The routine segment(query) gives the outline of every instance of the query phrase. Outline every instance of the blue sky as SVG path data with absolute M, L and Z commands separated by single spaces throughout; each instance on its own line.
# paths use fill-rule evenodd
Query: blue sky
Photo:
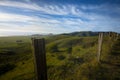
M 65 33 L 77 31 L 112 31 L 119 32 L 120 34 L 120 0 L 0 0 L 0 36 L 19 35 L 27 35 L 31 34 L 48 33 Z

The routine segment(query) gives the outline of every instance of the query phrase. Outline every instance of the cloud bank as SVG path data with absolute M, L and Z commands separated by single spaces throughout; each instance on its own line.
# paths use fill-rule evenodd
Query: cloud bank
M 80 4 L 82 5 L 76 4 L 49 4 L 43 3 L 43 4 L 35 2 L 31 2 L 31 0 L 20 1 L 12 0 L 1 0 L 0 3 L 0 34 L 5 36 L 6 35 L 24 34 L 43 33 L 63 33 L 77 31 L 111 31 L 120 32 L 120 25 L 120 6 L 118 5 L 105 4 L 95 5 L 90 4 L 92 5 Z

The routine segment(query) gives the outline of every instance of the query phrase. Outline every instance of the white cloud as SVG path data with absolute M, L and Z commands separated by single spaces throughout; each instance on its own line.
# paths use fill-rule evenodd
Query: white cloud
M 27 0 L 28 3 L 12 1 L 0 1 L 0 6 L 6 6 L 12 8 L 19 8 L 24 10 L 24 9 L 32 11 L 36 11 L 38 13 L 34 13 L 31 15 L 23 15 L 19 13 L 19 14 L 3 12 L 1 10 L 0 15 L 0 34 L 2 34 L 6 35 L 6 34 L 7 32 L 11 32 L 11 34 L 7 34 L 8 35 L 10 35 L 16 32 L 17 34 L 19 31 L 19 34 L 28 33 L 55 33 L 70 32 L 74 31 L 91 30 L 109 30 L 120 31 L 119 29 L 115 30 L 114 26 L 118 28 L 119 28 L 120 22 L 119 24 L 120 19 L 118 18 L 114 18 L 110 16 L 106 16 L 99 14 L 98 14 L 94 12 L 85 12 L 84 10 L 88 9 L 91 10 L 102 10 L 102 8 L 104 8 L 103 10 L 107 11 L 104 5 L 98 6 L 87 6 L 83 5 L 79 6 L 75 5 L 43 5 L 43 6 L 35 4 L 36 3 L 31 3 L 29 2 L 31 1 Z M 46 14 L 51 14 L 55 16 L 60 16 L 57 18 Z M 42 17 L 36 15 L 40 14 Z M 118 12 L 120 11 L 116 11 L 116 13 L 120 13 Z M 117 10 L 120 8 L 118 7 L 117 7 Z M 72 17 L 77 17 L 75 18 L 70 18 Z M 24 11 L 23 11 L 24 13 L 26 12 Z M 43 14 L 44 16 L 42 16 Z M 114 25 L 115 24 L 117 25 Z
M 119 12 L 120 7 L 118 6 L 106 4 L 98 5 L 78 5 L 80 6 L 76 5 L 72 5 L 68 4 L 69 5 L 56 4 L 58 5 L 54 4 L 49 5 L 51 4 L 45 4 L 39 5 L 33 2 L 30 2 L 30 0 L 25 0 L 28 2 L 30 3 L 28 3 L 17 1 L 10 1 L 6 0 L 8 1 L 1 0 L 0 2 L 0 6 L 4 6 L 18 8 L 23 9 L 25 11 L 31 11 L 29 10 L 34 11 L 39 11 L 40 14 L 49 14 L 56 15 L 60 15 L 69 16 L 67 15 L 71 16 L 82 17 L 93 20 L 93 13 L 96 17 L 96 13 L 94 12 L 99 11 L 107 11 L 109 12 L 112 8 L 112 12 L 119 13 L 120 11 Z M 83 12 L 86 10 L 90 10 L 93 12 Z
M 39 10 L 39 6 L 35 4 L 25 3 L 21 2 L 17 1 L 19 2 L 15 1 L 5 1 L 1 0 L 0 2 L 0 6 L 15 7 L 18 8 L 23 8 L 35 10 Z
M 65 4 L 67 5 L 57 4 L 58 5 L 54 4 L 49 5 L 51 4 L 44 4 L 44 3 L 41 5 L 35 4 L 37 3 L 32 2 L 29 0 L 25 0 L 26 2 L 30 2 L 28 3 L 18 1 L 2 0 L 0 2 L 0 6 L 14 7 L 15 8 L 26 9 L 26 11 L 31 10 L 39 11 L 40 13 L 45 14 L 60 15 L 73 15 L 75 16 L 88 18 L 90 17 L 92 13 L 90 14 L 91 13 L 84 12 L 84 10 L 94 10 L 94 11 L 93 13 L 95 14 L 94 12 L 97 11 L 108 11 L 108 13 L 111 9 L 113 12 L 120 13 L 120 7 L 115 5 L 106 4 L 98 5 L 73 5 L 67 4 L 69 5 Z
M 27 16 L 18 14 L 2 13 L 1 11 L 0 15 L 1 19 L 0 17 L 0 35 L 1 34 L 6 33 L 6 34 L 3 34 L 6 35 L 14 35 L 12 34 L 16 32 L 16 35 L 19 31 L 19 35 L 21 32 L 21 34 L 26 33 L 26 34 L 30 33 L 28 34 L 37 33 L 60 33 L 67 32 L 80 31 L 93 30 L 98 28 L 98 30 L 116 30 L 112 27 L 114 26 L 113 24 L 119 24 L 119 22 L 114 20 L 115 19 L 110 20 L 111 18 L 104 17 L 98 16 L 93 16 L 97 19 L 96 20 L 86 21 L 84 21 L 79 18 L 75 19 L 77 18 L 57 18 L 59 19 L 52 17 L 54 18 L 50 17 L 48 18 L 44 18 L 33 16 Z M 26 25 L 21 23 L 22 24 L 19 24 L 13 21 L 24 22 L 26 23 Z M 7 23 L 11 21 L 12 21 L 14 22 L 12 23 Z M 5 21 L 3 24 L 1 21 Z M 7 31 L 9 33 L 7 34 Z M 115 25 L 117 26 L 119 25 Z
M 60 15 L 70 15 L 79 16 L 77 17 L 82 16 L 80 17 L 84 16 L 85 18 L 86 15 L 89 16 L 78 8 L 83 8 L 81 7 L 86 8 L 88 8 L 86 6 L 82 7 L 84 6 L 70 5 L 54 5 L 56 4 L 48 5 L 38 5 L 35 3 L 27 3 L 16 1 L 18 2 L 14 1 L 0 1 L 0 6 L 14 7 L 15 8 L 26 9 L 26 12 L 28 10 L 32 10 L 39 11 L 41 13 L 45 14 Z
M 47 6 L 41 6 L 34 3 L 26 3 L 22 2 L 10 1 L 0 1 L 0 6 L 4 6 L 11 7 L 20 8 L 33 10 L 40 11 L 44 13 L 51 14 L 61 14 L 59 15 L 65 14 L 63 15 L 67 14 L 64 9 L 61 9 L 57 6 L 51 6 L 53 5 Z
M 36 31 L 32 31 L 20 30 L 16 30 L 8 29 L 10 30 L 4 29 L 0 29 L 0 36 L 8 36 L 21 35 L 29 35 L 37 33 Z M 38 33 L 39 33 L 39 32 L 38 31 Z
M 17 22 L 30 23 L 28 24 L 39 23 L 52 23 L 50 24 L 61 23 L 59 21 L 55 19 L 51 19 L 50 17 L 48 18 L 43 18 L 36 16 L 30 16 L 17 14 L 2 12 L 0 12 L 0 24 L 4 24 L 1 22 L 6 22 L 6 23 L 11 22 L 16 23 Z M 9 24 L 10 24 L 11 23 L 9 23 Z
M 0 21 L 19 21 L 23 22 L 36 21 L 37 19 L 37 17 L 32 17 L 18 14 L 14 14 L 2 12 L 0 12 Z

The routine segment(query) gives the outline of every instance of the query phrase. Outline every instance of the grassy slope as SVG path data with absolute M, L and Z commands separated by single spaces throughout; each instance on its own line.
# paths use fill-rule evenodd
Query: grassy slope
M 12 54 L 10 55 L 8 55 L 4 53 L 5 54 L 0 56 L 2 57 L 0 59 L 2 60 L 1 65 L 4 65 L 9 63 L 10 64 L 14 64 L 16 67 L 13 69 L 7 72 L 0 76 L 0 80 L 18 80 L 29 79 L 34 77 L 34 70 L 33 59 L 31 51 L 31 44 L 30 39 L 31 38 L 22 36 L 20 37 L 6 37 L 0 38 L 0 45 L 3 45 L 1 46 L 0 47 L 0 52 L 2 52 L 6 50 L 6 51 L 10 51 L 8 50 L 15 52 L 12 56 Z M 22 43 L 18 43 L 15 41 L 20 40 L 24 41 Z
M 108 37 L 106 37 L 104 38 L 102 56 L 101 55 L 102 63 L 98 64 L 97 64 L 96 60 L 97 46 L 97 37 L 80 37 L 66 36 L 60 35 L 62 36 L 56 36 L 48 38 L 46 38 L 46 47 L 49 48 L 49 47 L 53 45 L 57 45 L 59 51 L 54 52 L 50 52 L 48 48 L 47 50 L 47 58 L 48 72 L 48 76 L 49 80 L 90 80 L 96 80 L 94 79 L 101 80 L 115 80 L 120 79 L 119 76 L 120 75 L 119 72 L 118 66 L 110 64 L 109 65 L 109 61 L 112 61 L 111 58 L 113 55 L 110 54 L 110 48 L 111 41 L 108 41 Z M 9 62 L 16 65 L 16 67 L 0 76 L 0 80 L 33 80 L 34 76 L 35 78 L 34 69 L 32 52 L 28 50 L 30 50 L 30 38 L 26 37 L 15 37 L 11 38 L 0 38 L 0 44 L 4 46 L 0 46 L 0 48 L 16 48 L 15 52 L 16 51 L 18 50 L 18 52 L 16 52 L 16 54 L 9 58 L 12 59 L 13 57 L 13 60 L 9 60 L 8 62 Z M 16 44 L 16 40 L 21 40 L 21 39 L 23 40 L 25 44 Z M 68 49 L 71 44 L 72 44 L 72 53 L 70 54 L 68 53 Z M 116 60 L 116 56 L 114 56 L 114 62 L 114 64 Z M 14 57 L 16 60 L 16 56 L 17 58 L 16 62 L 14 61 Z M 120 59 L 119 56 L 118 59 Z M 111 70 L 112 68 L 112 72 Z

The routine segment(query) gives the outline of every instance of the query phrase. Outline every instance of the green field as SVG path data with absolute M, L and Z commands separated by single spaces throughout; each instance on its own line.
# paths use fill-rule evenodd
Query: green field
M 98 36 L 90 36 L 84 37 L 68 35 L 57 35 L 55 36 L 45 37 L 46 43 L 46 50 L 47 64 L 48 80 L 120 80 L 120 36 L 117 40 L 111 39 L 110 40 L 109 36 L 104 36 L 103 41 L 102 52 L 101 57 L 101 61 L 99 64 L 97 61 Z M 34 64 L 33 51 L 31 41 L 31 37 L 25 36 L 20 36 L 18 37 L 1 37 L 0 40 L 0 80 L 34 80 L 36 76 L 35 73 L 34 68 Z

